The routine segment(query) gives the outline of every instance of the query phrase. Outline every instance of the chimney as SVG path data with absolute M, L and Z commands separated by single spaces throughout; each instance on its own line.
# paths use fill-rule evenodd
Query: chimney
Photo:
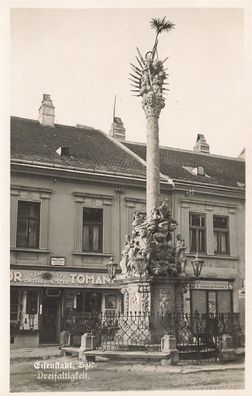
M 203 134 L 198 134 L 197 137 L 196 143 L 193 148 L 194 151 L 197 152 L 205 153 L 209 153 L 209 145 L 207 143 L 205 138 Z
M 109 132 L 110 136 L 111 136 L 119 140 L 125 140 L 125 129 L 122 121 L 121 118 L 117 117 L 114 117 L 114 121 Z
M 43 98 L 42 103 L 39 109 L 39 121 L 42 126 L 47 126 L 52 127 L 54 126 L 55 114 L 55 107 L 54 107 L 51 99 L 49 94 L 43 94 Z

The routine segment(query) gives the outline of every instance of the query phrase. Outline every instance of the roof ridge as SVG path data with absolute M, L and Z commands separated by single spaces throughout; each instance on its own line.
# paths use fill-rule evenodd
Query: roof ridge
M 11 115 L 10 118 L 13 119 L 17 119 L 29 121 L 36 122 L 40 123 L 39 122 L 38 120 L 25 117 L 15 116 Z
M 147 162 L 144 160 L 134 152 L 117 139 L 104 132 L 100 130 L 98 130 L 102 133 L 110 140 L 114 143 L 121 148 L 130 155 L 136 159 L 145 167 L 147 166 Z M 171 177 L 160 172 L 160 176 L 166 181 L 170 184 L 174 185 L 174 183 Z
M 84 125 L 80 126 L 74 125 L 68 125 L 56 122 L 55 121 L 54 125 L 66 128 L 73 128 L 79 130 L 85 130 L 100 131 L 100 130 L 91 126 Z M 38 120 L 24 117 L 15 116 L 11 116 L 11 119 L 16 119 L 39 123 L 40 124 Z M 79 124 L 77 125 L 82 125 L 80 124 Z
M 210 153 L 196 152 L 192 150 L 188 150 L 184 149 L 171 147 L 167 146 L 160 145 L 159 148 L 162 149 L 166 149 L 174 151 L 179 151 L 188 153 L 198 155 L 209 157 L 214 157 L 232 160 L 243 162 L 245 162 L 245 160 L 241 158 L 237 157 L 233 157 L 225 156 L 217 154 Z M 126 141 L 124 142 L 130 144 L 146 146 L 146 143 L 142 142 Z

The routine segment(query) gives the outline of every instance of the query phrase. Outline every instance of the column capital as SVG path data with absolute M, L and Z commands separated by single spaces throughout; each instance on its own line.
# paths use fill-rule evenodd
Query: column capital
M 165 101 L 162 95 L 153 93 L 154 92 L 150 92 L 148 93 L 143 95 L 142 104 L 144 110 L 146 115 L 146 118 L 152 117 L 156 117 L 158 118 L 163 107 L 164 109 L 165 105 Z

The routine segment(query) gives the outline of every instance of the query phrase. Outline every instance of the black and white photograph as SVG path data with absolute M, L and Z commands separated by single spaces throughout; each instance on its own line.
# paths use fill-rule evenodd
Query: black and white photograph
M 8 338 L 4 341 L 9 354 L 7 381 L 10 394 L 101 392 L 176 391 L 234 390 L 238 395 L 245 391 L 245 371 L 247 363 L 247 342 L 245 293 L 246 221 L 246 160 L 249 149 L 248 134 L 246 55 L 247 10 L 242 1 L 149 2 L 53 2 L 9 2 L 9 114 L 5 138 L 9 146 L 7 197 L 8 238 L 5 265 L 9 277 L 5 282 L 4 319 Z

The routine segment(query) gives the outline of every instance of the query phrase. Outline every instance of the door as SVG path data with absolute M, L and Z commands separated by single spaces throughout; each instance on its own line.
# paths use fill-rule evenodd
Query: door
M 59 305 L 59 301 L 58 297 L 48 297 L 48 296 L 44 294 L 43 298 L 42 311 L 41 321 L 40 336 L 40 343 L 54 343 L 58 341 L 58 323 Z

